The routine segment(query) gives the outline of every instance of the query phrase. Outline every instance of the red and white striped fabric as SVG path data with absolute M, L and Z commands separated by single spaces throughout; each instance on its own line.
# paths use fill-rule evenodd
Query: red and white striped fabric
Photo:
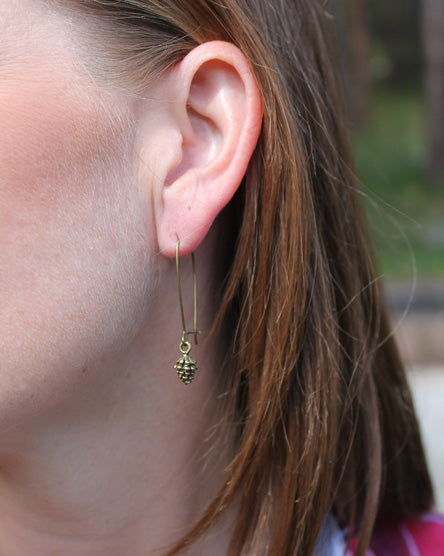
M 398 523 L 387 523 L 378 525 L 375 530 L 367 556 L 444 556 L 444 517 L 434 514 L 427 514 L 415 520 Z M 354 543 L 352 541 L 350 549 L 347 553 L 347 556 L 353 556 Z

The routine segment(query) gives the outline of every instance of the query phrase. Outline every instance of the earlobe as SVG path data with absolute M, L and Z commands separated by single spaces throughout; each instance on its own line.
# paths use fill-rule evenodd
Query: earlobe
M 176 101 L 171 105 L 175 120 L 182 137 L 180 163 L 169 169 L 162 191 L 161 213 L 157 219 L 157 231 L 159 248 L 165 256 L 173 257 L 178 236 L 181 242 L 181 256 L 196 249 L 207 233 L 217 215 L 231 199 L 243 178 L 258 139 L 262 118 L 262 110 L 259 92 L 251 68 L 242 52 L 230 43 L 215 41 L 198 46 L 184 58 L 171 75 L 171 85 L 175 90 Z

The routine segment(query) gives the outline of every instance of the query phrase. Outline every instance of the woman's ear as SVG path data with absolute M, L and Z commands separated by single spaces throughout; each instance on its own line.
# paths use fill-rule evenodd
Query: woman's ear
M 158 201 L 154 206 L 158 245 L 164 256 L 174 257 L 178 237 L 181 245 L 181 256 L 191 252 L 201 243 L 217 215 L 231 199 L 242 180 L 257 142 L 262 122 L 262 108 L 259 91 L 249 63 L 241 51 L 231 43 L 218 41 L 203 43 L 191 51 L 174 69 L 168 78 L 161 94 L 169 99 L 164 105 L 169 115 L 161 120 L 165 123 L 164 132 L 157 135 L 156 143 L 157 161 L 154 165 L 157 175 L 162 177 L 159 183 Z

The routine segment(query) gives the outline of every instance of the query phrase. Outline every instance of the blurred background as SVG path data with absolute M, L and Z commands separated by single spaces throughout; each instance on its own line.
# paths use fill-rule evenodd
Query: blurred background
M 381 275 L 384 280 L 393 324 L 407 367 L 437 496 L 437 507 L 444 513 L 444 0 L 403 0 L 397 3 L 386 0 L 330 0 L 330 10 L 335 22 L 345 79 L 349 121 L 358 170 Z

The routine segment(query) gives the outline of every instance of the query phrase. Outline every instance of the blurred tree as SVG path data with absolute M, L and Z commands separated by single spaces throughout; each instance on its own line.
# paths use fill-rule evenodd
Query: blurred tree
M 420 90 L 423 59 L 421 48 L 420 23 L 421 0 L 403 0 L 402 4 L 385 0 L 330 0 L 329 5 L 334 17 L 348 86 L 362 79 L 363 83 L 371 81 L 392 88 Z M 355 74 L 356 80 L 351 75 Z
M 355 126 L 359 129 L 363 127 L 365 123 L 367 114 L 369 91 L 369 71 L 368 67 L 369 57 L 369 39 L 367 13 L 367 0 L 348 0 L 349 30 L 351 54 L 350 76 L 352 107 L 352 118 Z
M 429 177 L 432 183 L 436 184 L 444 178 L 444 0 L 422 0 L 422 31 L 426 64 L 426 75 L 425 80 L 429 125 Z
M 370 82 L 368 65 L 369 59 L 368 0 L 330 0 L 330 8 L 334 16 L 336 32 L 338 40 L 349 107 L 350 117 L 354 128 L 361 129 L 366 122 L 369 94 L 369 86 Z
M 369 23 L 372 41 L 372 63 L 373 77 L 392 88 L 405 89 L 419 89 L 421 85 L 421 79 L 423 59 L 421 49 L 420 24 L 421 0 L 402 0 L 402 2 L 393 2 L 385 0 L 372 0 L 369 4 Z M 383 71 L 379 72 L 378 62 L 384 66 Z M 435 0 L 440 3 L 443 0 Z

